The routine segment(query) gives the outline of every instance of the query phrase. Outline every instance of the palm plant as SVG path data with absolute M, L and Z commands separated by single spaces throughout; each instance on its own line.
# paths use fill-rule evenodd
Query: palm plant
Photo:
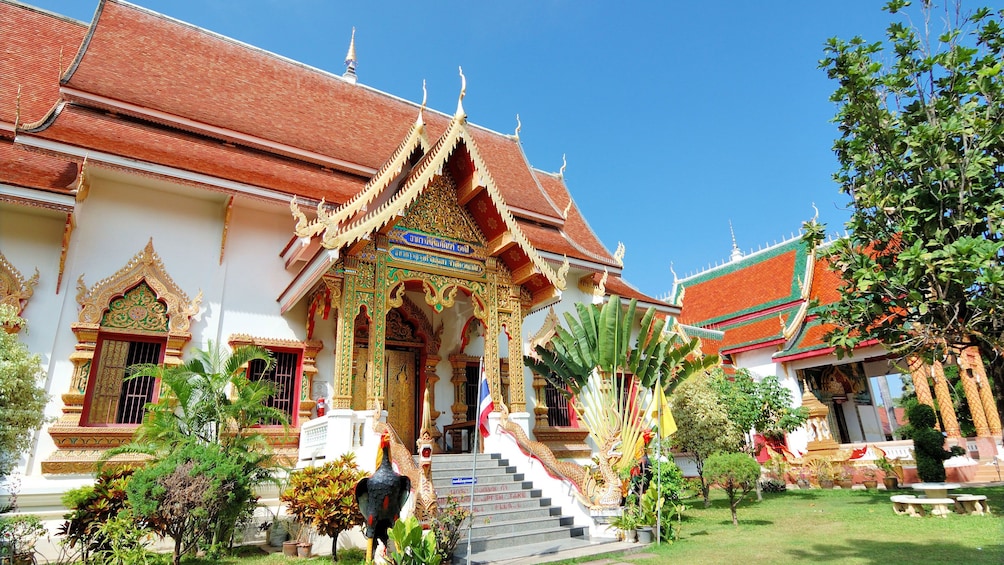
M 565 312 L 567 328 L 559 326 L 547 347 L 536 346 L 536 357 L 524 356 L 524 363 L 535 373 L 544 377 L 567 396 L 576 398 L 583 409 L 583 418 L 598 446 L 613 437 L 619 437 L 622 452 L 633 455 L 643 446 L 642 433 L 655 425 L 651 416 L 658 396 L 653 391 L 658 385 L 668 395 L 686 378 L 717 363 L 717 356 L 700 356 L 698 339 L 685 340 L 679 333 L 666 331 L 666 321 L 656 317 L 654 308 L 648 308 L 641 317 L 636 339 L 632 340 L 637 308 L 637 300 L 631 300 L 624 308 L 619 296 L 614 295 L 603 306 L 576 303 L 577 318 Z M 619 471 L 635 464 L 634 457 L 623 457 L 618 462 Z

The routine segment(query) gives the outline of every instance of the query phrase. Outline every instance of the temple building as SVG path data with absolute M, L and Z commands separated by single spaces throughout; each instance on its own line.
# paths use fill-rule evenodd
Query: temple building
M 270 380 L 276 389 L 269 403 L 288 414 L 294 432 L 265 428 L 274 446 L 292 460 L 304 451 L 299 430 L 317 416 L 320 401 L 329 415 L 382 410 L 403 444 L 413 450 L 426 416 L 436 451 L 469 451 L 481 359 L 496 404 L 532 438 L 553 446 L 558 455 L 589 455 L 584 434 L 562 396 L 523 367 L 522 354 L 551 335 L 558 316 L 578 302 L 601 302 L 612 294 L 635 299 L 669 317 L 680 309 L 641 293 L 621 279 L 623 248 L 612 254 L 593 232 L 574 203 L 561 171 L 545 172 L 530 166 L 516 134 L 499 133 L 470 123 L 462 105 L 466 88 L 460 75 L 456 111 L 442 113 L 369 87 L 356 74 L 353 42 L 343 76 L 315 69 L 119 0 L 101 0 L 91 23 L 83 23 L 12 1 L 0 0 L 0 38 L 6 63 L 0 85 L 0 300 L 17 305 L 29 328 L 21 337 L 31 351 L 42 354 L 53 422 L 45 426 L 21 464 L 26 487 L 58 491 L 88 477 L 104 450 L 128 442 L 159 387 L 153 380 L 125 379 L 127 367 L 140 362 L 179 364 L 191 348 L 256 344 L 275 354 L 274 368 L 249 367 L 250 378 Z
M 972 457 L 991 461 L 1001 450 L 1001 423 L 987 377 L 971 357 L 974 348 L 959 356 L 960 376 L 977 435 L 964 439 L 941 363 L 926 364 L 915 358 L 901 359 L 875 341 L 861 343 L 850 356 L 840 358 L 823 338 L 830 328 L 813 313 L 809 305 L 833 303 L 839 299 L 840 276 L 797 236 L 745 255 L 737 248 L 734 238 L 730 259 L 710 269 L 675 280 L 672 300 L 683 309 L 679 319 L 689 335 L 701 337 L 705 353 L 718 353 L 726 370 L 747 369 L 756 377 L 773 376 L 790 391 L 794 404 L 808 406 L 813 415 L 806 427 L 788 435 L 788 447 L 797 453 L 832 453 L 842 446 L 845 451 L 868 444 L 886 445 L 907 456 L 910 442 L 895 442 L 893 435 L 898 421 L 895 401 L 904 381 L 914 386 L 919 402 L 940 407 L 940 419 L 950 443 L 967 446 Z

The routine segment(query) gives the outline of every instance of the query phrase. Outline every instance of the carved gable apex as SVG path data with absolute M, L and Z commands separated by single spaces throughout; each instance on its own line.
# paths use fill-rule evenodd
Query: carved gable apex
M 460 205 L 458 201 L 455 182 L 448 173 L 436 177 L 428 184 L 423 192 L 408 209 L 405 217 L 397 224 L 402 227 L 466 242 L 485 245 L 486 238 L 477 225 L 472 215 L 465 207 Z

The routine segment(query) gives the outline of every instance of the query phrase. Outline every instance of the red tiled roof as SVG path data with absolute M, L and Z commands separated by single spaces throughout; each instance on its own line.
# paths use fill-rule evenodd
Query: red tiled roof
M 756 306 L 787 297 L 795 298 L 792 291 L 795 270 L 796 250 L 792 249 L 772 257 L 736 268 L 719 276 L 685 286 L 684 302 L 681 322 L 698 326 L 710 320 L 746 310 L 755 310 Z
M 843 283 L 840 273 L 829 268 L 829 262 L 824 259 L 816 259 L 814 267 L 812 285 L 810 291 L 810 300 L 818 300 L 818 304 L 830 304 L 839 300 L 840 296 L 839 288 Z
M 0 174 L 0 182 L 23 187 L 47 190 L 67 194 L 76 188 L 71 185 L 77 176 L 78 168 L 77 164 L 61 158 L 16 148 L 10 145 L 0 144 L 0 162 L 4 171 Z
M 341 160 L 376 169 L 392 154 L 416 118 L 418 106 L 344 80 L 145 10 L 113 0 L 105 2 L 80 61 L 64 83 L 71 88 Z M 559 213 L 539 189 L 516 140 L 481 128 L 471 128 L 477 144 L 508 205 L 558 219 Z M 426 122 L 430 137 L 437 138 L 446 128 L 448 117 L 427 111 Z
M 518 219 L 519 226 L 533 246 L 541 250 L 573 258 L 594 261 L 594 259 L 572 244 L 562 231 L 552 226 L 546 226 L 530 221 Z
M 80 107 L 66 106 L 51 126 L 36 133 L 39 137 L 112 154 L 177 168 L 317 199 L 324 197 L 329 201 L 342 202 L 363 187 L 364 179 L 335 171 L 324 171 L 318 167 L 236 147 L 175 131 L 170 131 L 143 123 L 123 120 Z
M 585 251 L 592 255 L 594 260 L 608 266 L 616 266 L 616 261 L 599 239 L 588 224 L 575 203 L 573 202 L 563 226 L 564 232 L 579 246 Z M 550 199 L 560 210 L 564 210 L 572 199 L 569 190 L 560 176 L 537 170 L 533 171 L 540 185 L 547 193 Z
M 59 75 L 61 68 L 65 70 L 76 53 L 87 30 L 84 24 L 53 15 L 27 6 L 0 2 L 0 99 L 0 121 L 14 123 L 17 105 L 17 90 L 21 86 L 20 107 L 20 124 L 40 120 L 55 104 L 58 99 Z
M 641 302 L 659 306 L 671 307 L 671 305 L 663 301 L 645 294 L 617 275 L 610 274 L 605 283 L 605 293 L 608 295 L 617 295 L 625 299 L 635 299 Z M 594 285 L 598 285 L 604 275 L 601 273 L 594 273 L 588 277 Z
M 765 318 L 747 323 L 736 327 L 725 330 L 725 336 L 720 348 L 721 352 L 753 345 L 783 339 L 781 323 L 777 316 L 766 316 Z M 791 318 L 789 313 L 784 319 Z

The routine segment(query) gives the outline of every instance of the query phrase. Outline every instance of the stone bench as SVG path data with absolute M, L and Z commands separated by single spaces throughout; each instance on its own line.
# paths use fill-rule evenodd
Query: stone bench
M 955 512 L 962 514 L 967 514 L 980 515 L 989 514 L 990 510 L 987 501 L 987 497 L 984 495 L 956 494 L 951 497 L 955 502 Z
M 924 506 L 931 506 L 930 514 L 945 518 L 949 513 L 948 507 L 956 504 L 955 500 L 948 498 L 928 498 L 909 495 L 897 495 L 890 498 L 894 506 L 894 511 L 898 514 L 904 514 L 915 517 L 921 517 L 926 514 Z

